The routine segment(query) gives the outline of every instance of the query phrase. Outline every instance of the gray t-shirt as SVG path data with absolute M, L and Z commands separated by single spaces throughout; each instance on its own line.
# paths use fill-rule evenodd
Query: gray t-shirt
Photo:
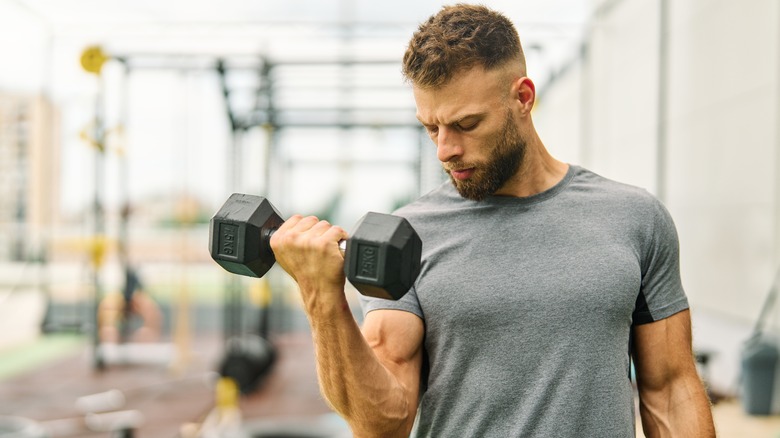
M 630 373 L 629 342 L 632 326 L 665 318 L 689 307 L 679 276 L 678 238 L 671 217 L 660 202 L 644 190 L 611 181 L 573 164 L 562 181 L 548 191 L 526 198 L 492 196 L 479 203 L 460 197 L 449 181 L 396 213 L 409 219 L 423 240 L 422 271 L 413 288 L 399 302 L 362 297 L 364 313 L 379 309 L 401 309 L 424 319 L 426 360 L 415 437 L 634 437 L 635 417 Z

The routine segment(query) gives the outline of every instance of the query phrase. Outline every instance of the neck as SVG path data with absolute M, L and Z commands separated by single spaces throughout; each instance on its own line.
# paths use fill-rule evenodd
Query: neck
M 523 162 L 517 172 L 495 195 L 500 196 L 528 197 L 546 191 L 554 186 L 563 179 L 569 168 L 568 164 L 555 159 L 547 150 L 534 130 L 528 139 Z

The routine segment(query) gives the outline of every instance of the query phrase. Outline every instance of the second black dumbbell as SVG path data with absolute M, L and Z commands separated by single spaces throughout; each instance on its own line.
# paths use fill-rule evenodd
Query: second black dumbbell
M 346 277 L 362 295 L 396 300 L 401 298 L 412 286 L 420 271 L 422 243 L 418 235 L 406 219 L 397 216 L 370 212 L 359 221 L 353 234 L 348 240 L 340 242 L 345 257 L 344 270 Z M 235 193 L 229 198 L 211 220 L 210 225 L 209 245 L 212 258 L 229 272 L 254 277 L 261 277 L 275 264 L 275 257 L 270 247 L 270 236 L 284 221 L 278 211 L 267 199 L 258 196 Z

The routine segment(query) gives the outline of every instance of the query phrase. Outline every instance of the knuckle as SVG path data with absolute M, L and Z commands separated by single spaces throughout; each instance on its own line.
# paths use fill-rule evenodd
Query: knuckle
M 282 231 L 276 231 L 271 237 L 269 241 L 270 248 L 274 251 L 276 251 L 282 247 L 285 236 L 285 233 Z

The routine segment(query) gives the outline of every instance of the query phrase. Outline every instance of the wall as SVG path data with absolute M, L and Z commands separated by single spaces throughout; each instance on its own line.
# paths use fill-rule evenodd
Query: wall
M 669 2 L 667 69 L 663 161 L 659 164 L 659 0 L 617 1 L 607 12 L 594 18 L 587 41 L 585 55 L 574 60 L 574 66 L 542 92 L 535 113 L 535 123 L 551 151 L 562 159 L 584 165 L 605 176 L 643 187 L 662 198 L 673 215 L 680 235 L 684 282 L 692 302 L 698 307 L 746 322 L 756 317 L 780 259 L 779 227 L 777 106 L 779 9 L 776 2 L 760 1 L 746 8 L 735 2 Z
M 669 205 L 676 215 L 684 251 L 682 261 L 685 267 L 686 283 L 700 306 L 741 319 L 751 319 L 756 317 L 778 263 L 778 170 L 777 139 L 778 27 L 780 23 L 777 2 L 759 1 L 748 8 L 737 2 L 720 1 L 715 8 L 711 2 L 677 2 L 671 9 L 670 31 L 672 40 L 669 65 L 668 162 Z
M 737 2 L 693 0 L 667 3 L 666 59 L 661 57 L 660 0 L 594 1 L 594 13 L 582 55 L 573 59 L 570 67 L 541 92 L 534 118 L 543 140 L 556 156 L 566 161 L 583 164 L 604 176 L 646 188 L 664 201 L 676 223 L 680 237 L 682 278 L 693 309 L 694 344 L 697 349 L 715 351 L 711 374 L 713 388 L 734 393 L 739 374 L 739 352 L 758 316 L 780 261 L 780 114 L 778 110 L 780 74 L 780 6 L 774 1 Z M 771 327 L 778 327 L 778 309 L 769 313 Z

